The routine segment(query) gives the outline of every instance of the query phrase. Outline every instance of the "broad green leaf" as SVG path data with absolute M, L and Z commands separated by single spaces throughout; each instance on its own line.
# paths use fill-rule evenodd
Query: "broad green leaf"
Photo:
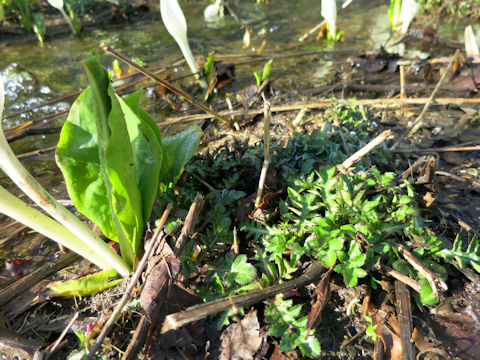
M 175 183 L 179 178 L 185 165 L 196 152 L 199 144 L 200 139 L 203 133 L 201 129 L 197 126 L 194 126 L 174 136 L 163 140 L 164 152 L 159 181 L 162 182 L 166 182 L 170 181 Z
M 57 163 L 64 175 L 66 184 L 70 197 L 79 211 L 96 224 L 109 239 L 116 240 L 117 236 L 111 213 L 110 206 L 99 156 L 93 99 L 91 94 L 91 90 L 87 88 L 79 97 L 72 106 L 66 122 L 62 129 L 56 151 Z
M 144 111 L 139 106 L 139 101 L 142 90 L 138 90 L 127 97 L 123 101 L 117 96 L 125 117 L 133 153 L 136 172 L 136 182 L 141 193 L 143 209 L 143 219 L 148 220 L 150 216 L 158 185 L 159 175 L 163 158 L 163 148 L 158 127 L 152 118 Z
M 429 305 L 429 306 L 437 304 L 440 300 L 438 296 L 435 296 L 435 295 L 429 283 L 425 278 L 421 278 L 420 281 L 422 285 L 420 293 L 420 299 L 422 304 L 425 305 Z
M 287 191 L 290 198 L 294 205 L 300 208 L 302 207 L 302 196 L 292 188 L 290 187 L 288 187 Z
M 125 279 L 119 279 L 110 281 L 110 278 L 116 277 L 119 273 L 112 269 L 91 274 L 75 280 L 60 281 L 52 283 L 48 286 L 47 292 L 50 296 L 61 297 L 66 297 L 85 296 L 92 295 L 105 290 L 118 284 Z
M 283 336 L 279 346 L 280 351 L 284 352 L 288 352 L 295 349 L 299 343 L 300 341 L 300 335 L 294 331 Z
M 90 88 L 81 94 L 73 106 L 62 131 L 57 149 L 57 161 L 65 177 L 69 193 L 79 211 L 95 222 L 108 238 L 119 242 L 123 258 L 131 266 L 142 237 L 145 223 L 150 214 L 156 192 L 160 167 L 164 156 L 159 131 L 154 121 L 139 106 L 139 92 L 130 95 L 125 102 L 114 93 L 106 71 L 93 55 L 89 60 L 84 63 L 90 82 Z
M 305 329 L 301 334 L 301 339 L 304 339 L 299 343 L 299 347 L 302 353 L 308 357 L 313 358 L 319 358 L 321 354 L 321 347 L 318 339 L 313 335 L 313 331 L 311 331 L 307 338 L 307 332 Z
M 322 264 L 326 267 L 331 267 L 336 264 L 337 258 L 336 253 L 334 250 L 330 249 L 324 253 L 320 253 L 322 254 L 319 260 L 320 260 Z
M 273 326 L 268 330 L 268 334 L 272 336 L 280 337 L 288 333 L 289 324 L 280 322 L 280 323 L 273 324 Z
M 96 57 L 92 56 L 89 60 L 84 62 L 93 96 L 94 110 L 97 129 L 97 138 L 100 161 L 104 175 L 105 185 L 109 199 L 110 207 L 117 234 L 117 240 L 120 245 L 123 258 L 132 267 L 135 254 L 143 234 L 144 224 L 142 213 L 142 203 L 141 194 L 136 182 L 136 172 L 132 147 L 125 145 L 131 143 L 126 123 L 128 119 L 124 117 L 121 105 L 121 99 L 117 97 L 109 81 L 107 71 L 101 66 Z

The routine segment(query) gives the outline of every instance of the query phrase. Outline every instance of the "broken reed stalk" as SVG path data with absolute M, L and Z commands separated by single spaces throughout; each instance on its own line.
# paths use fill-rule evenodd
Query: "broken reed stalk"
M 134 289 L 139 279 L 150 256 L 154 250 L 164 240 L 165 236 L 163 232 L 163 229 L 173 205 L 169 203 L 166 208 L 162 216 L 159 224 L 153 235 L 153 236 L 134 274 L 131 279 L 126 291 L 116 306 L 110 317 L 103 327 L 102 330 L 95 343 L 90 350 L 86 358 L 86 360 L 92 359 L 102 343 L 113 327 L 121 312 L 129 300 Z
M 399 65 L 400 87 L 400 98 L 402 98 L 402 99 L 406 97 L 405 90 L 405 66 L 403 65 Z
M 452 152 L 473 151 L 479 151 L 480 149 L 480 145 L 475 146 L 445 147 L 440 148 L 414 149 L 408 149 L 390 150 L 388 151 L 399 153 L 422 153 L 443 152 Z
M 430 285 L 434 294 L 438 297 L 439 293 L 438 288 L 439 288 L 443 291 L 449 290 L 447 284 L 437 275 L 430 270 L 407 249 L 401 244 L 397 244 L 397 248 L 399 252 L 410 265 L 426 278 Z
M 324 268 L 318 261 L 314 261 L 302 275 L 297 278 L 284 283 L 249 292 L 245 294 L 237 295 L 197 305 L 190 307 L 183 311 L 166 316 L 165 320 L 162 326 L 161 333 L 163 334 L 171 330 L 177 329 L 189 323 L 203 319 L 207 317 L 229 309 L 236 313 L 242 308 L 248 306 L 253 305 L 267 299 L 295 288 L 305 286 L 317 280 L 320 276 Z
M 328 21 L 324 20 L 318 24 L 305 33 L 301 36 L 298 39 L 299 42 L 303 42 L 310 36 L 324 26 L 327 22 Z
M 344 173 L 354 164 L 363 158 L 367 154 L 378 146 L 391 136 L 392 134 L 391 130 L 386 130 L 380 134 L 359 150 L 352 155 L 340 165 L 336 165 L 340 172 Z
M 403 139 L 407 138 L 411 136 L 417 131 L 418 131 L 423 124 L 423 119 L 427 111 L 434 99 L 438 91 L 442 85 L 446 77 L 459 55 L 461 51 L 457 50 L 451 59 L 449 64 L 443 73 L 436 86 L 421 112 L 409 129 L 402 135 L 398 138 L 396 142 L 392 145 L 391 149 L 393 150 L 397 148 L 399 144 L 403 141 Z
M 413 342 L 411 341 L 413 329 L 410 292 L 406 285 L 400 281 L 396 280 L 394 284 L 395 292 L 395 304 L 397 315 L 399 331 L 399 336 L 401 341 L 403 353 L 402 355 L 402 359 L 409 360 L 415 360 L 415 351 Z
M 169 90 L 180 96 L 184 97 L 187 101 L 203 110 L 219 120 L 229 125 L 230 125 L 230 121 L 225 118 L 214 110 L 206 106 L 200 102 L 195 99 L 183 90 L 169 82 L 156 75 L 152 72 L 133 61 L 132 61 L 103 42 L 100 46 L 103 50 L 113 55 L 113 56 L 127 64 L 151 79 L 162 85 Z
M 203 196 L 201 194 L 197 194 L 192 203 L 185 219 L 185 224 L 182 230 L 180 235 L 175 243 L 173 251 L 176 256 L 180 256 L 184 248 L 191 237 L 193 232 L 194 225 L 203 206 L 204 202 Z
M 302 104 L 275 106 L 271 107 L 271 113 L 290 111 L 296 111 L 304 108 L 309 109 L 321 109 L 329 107 L 333 105 L 358 106 L 358 105 L 371 106 L 391 106 L 395 107 L 402 106 L 406 104 L 415 105 L 421 105 L 427 103 L 429 99 L 427 98 L 417 98 L 395 99 L 373 99 L 351 100 L 339 100 Z M 433 100 L 433 104 L 438 105 L 463 104 L 480 104 L 480 98 L 438 98 Z M 164 126 L 183 121 L 200 120 L 215 117 L 209 114 L 194 114 L 170 118 L 170 119 L 159 123 L 160 126 Z M 262 109 L 250 109 L 252 110 L 224 111 L 219 112 L 223 116 L 231 116 L 254 115 L 262 114 L 264 110 Z
M 259 207 L 261 203 L 263 195 L 263 191 L 267 173 L 270 162 L 270 154 L 269 150 L 270 144 L 270 119 L 271 115 L 270 108 L 270 104 L 265 98 L 263 92 L 262 95 L 264 102 L 264 159 L 259 180 L 256 199 L 255 202 L 255 208 Z
M 422 285 L 420 283 L 406 275 L 403 274 L 387 266 L 379 264 L 378 263 L 375 267 L 376 270 L 388 276 L 390 276 L 397 280 L 398 280 L 404 283 L 410 287 L 418 293 L 420 293 Z

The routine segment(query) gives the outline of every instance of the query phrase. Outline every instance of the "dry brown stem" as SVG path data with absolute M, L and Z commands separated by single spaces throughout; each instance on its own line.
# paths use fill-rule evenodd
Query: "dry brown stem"
M 391 149 L 395 149 L 401 142 L 404 138 L 409 137 L 415 133 L 423 124 L 423 119 L 428 109 L 435 98 L 438 91 L 442 85 L 446 77 L 456 60 L 460 53 L 458 49 L 454 55 L 451 59 L 448 66 L 443 73 L 436 86 L 421 112 L 409 129 L 401 136 L 397 140 L 392 146 Z
M 309 109 L 320 109 L 327 108 L 334 105 L 357 106 L 357 105 L 374 106 L 391 106 L 395 107 L 402 106 L 406 104 L 415 105 L 421 105 L 427 103 L 429 99 L 427 98 L 414 98 L 400 99 L 387 98 L 383 99 L 373 99 L 351 100 L 334 100 L 322 102 L 276 106 L 271 106 L 271 113 L 290 111 L 297 111 L 304 108 Z M 180 116 L 171 118 L 165 121 L 159 122 L 159 126 L 164 126 L 179 122 L 198 120 L 213 118 L 214 116 L 210 114 L 195 114 L 191 115 Z M 432 101 L 432 103 L 438 105 L 461 104 L 480 104 L 480 98 L 437 98 Z M 240 116 L 257 115 L 263 113 L 263 109 L 249 109 L 251 110 L 224 111 L 218 112 L 223 116 Z
M 338 170 L 344 174 L 350 167 L 361 159 L 367 154 L 378 146 L 391 136 L 391 130 L 384 131 L 355 153 L 347 159 L 340 165 L 337 165 Z
M 225 123 L 230 125 L 230 121 L 225 118 L 214 110 L 206 106 L 192 97 L 192 96 L 173 84 L 168 81 L 163 79 L 147 69 L 129 59 L 106 44 L 102 43 L 100 47 L 114 56 L 125 63 L 134 68 L 149 78 L 155 81 L 176 94 L 183 97 L 187 101 L 208 113 L 212 116 Z
M 315 281 L 320 277 L 323 267 L 320 263 L 314 262 L 305 272 L 304 274 L 297 278 L 278 285 L 271 286 L 263 289 L 252 291 L 248 293 L 225 298 L 190 307 L 183 311 L 175 314 L 171 314 L 166 317 L 162 327 L 161 333 L 165 333 L 170 330 L 177 329 L 191 322 L 196 321 L 229 309 L 236 313 L 243 307 L 249 306 L 257 303 L 281 293 L 288 291 L 294 288 L 305 286 Z

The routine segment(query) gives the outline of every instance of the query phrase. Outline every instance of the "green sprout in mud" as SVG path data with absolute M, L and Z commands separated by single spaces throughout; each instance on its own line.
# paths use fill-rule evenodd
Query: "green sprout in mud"
M 263 72 L 255 71 L 253 74 L 256 80 L 256 84 L 258 88 L 260 88 L 264 81 L 268 80 L 270 76 L 271 69 L 273 61 L 273 59 L 271 59 L 264 65 Z

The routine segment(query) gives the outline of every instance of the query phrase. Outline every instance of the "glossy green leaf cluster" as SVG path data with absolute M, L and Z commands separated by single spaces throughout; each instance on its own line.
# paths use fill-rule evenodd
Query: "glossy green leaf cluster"
M 313 256 L 327 267 L 335 266 L 335 271 L 343 274 L 346 285 L 355 286 L 358 282 L 358 278 L 366 277 L 366 271 L 379 261 L 379 255 L 391 250 L 405 228 L 413 226 L 418 213 L 410 183 L 394 184 L 394 173 L 381 174 L 376 168 L 360 172 L 353 176 L 338 174 L 333 166 L 326 166 L 311 174 L 305 179 L 299 179 L 288 189 L 289 199 L 281 203 L 282 221 L 270 229 L 269 234 L 264 237 L 264 244 L 271 260 L 277 264 L 278 273 L 281 277 L 295 270 L 295 265 L 303 255 Z
M 202 132 L 197 126 L 171 138 L 162 141 L 158 127 L 154 121 L 139 105 L 140 91 L 135 92 L 123 99 L 114 92 L 107 73 L 94 55 L 84 63 L 90 83 L 90 88 L 84 91 L 74 103 L 62 131 L 57 148 L 57 162 L 64 175 L 69 194 L 78 210 L 96 224 L 109 239 L 119 242 L 123 258 L 131 268 L 135 255 L 140 244 L 146 224 L 150 216 L 155 196 L 159 187 L 159 183 L 176 181 L 183 170 L 184 165 L 196 151 Z

